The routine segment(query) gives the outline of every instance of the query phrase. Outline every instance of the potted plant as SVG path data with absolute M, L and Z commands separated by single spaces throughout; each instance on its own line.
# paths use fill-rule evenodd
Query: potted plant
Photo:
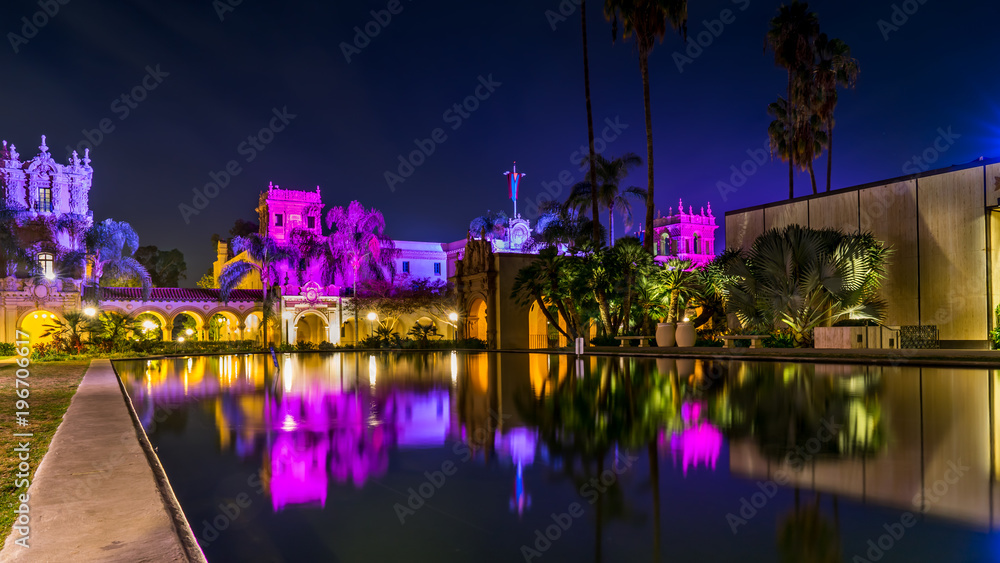
M 661 347 L 670 347 L 677 344 L 675 337 L 677 327 L 675 323 L 679 305 L 692 293 L 694 286 L 694 277 L 690 271 L 693 263 L 689 260 L 681 260 L 673 259 L 667 261 L 664 268 L 655 274 L 661 299 L 668 304 L 666 321 L 657 325 L 656 336 L 657 345 Z M 690 347 L 695 343 L 691 340 Z M 693 325 L 691 331 L 693 335 Z

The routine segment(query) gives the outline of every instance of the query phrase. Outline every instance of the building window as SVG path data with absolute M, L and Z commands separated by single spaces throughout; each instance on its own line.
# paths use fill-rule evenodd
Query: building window
M 274 219 L 275 217 L 275 226 L 278 227 L 282 227 L 283 225 L 283 215 L 281 214 L 275 214 Z
M 50 253 L 44 252 L 37 255 L 38 264 L 42 274 L 47 278 L 51 279 L 54 278 L 54 256 Z
M 693 237 L 693 254 L 703 254 L 701 247 L 701 238 L 699 234 L 695 233 Z
M 436 262 L 435 264 L 434 262 L 434 274 L 437 275 L 441 275 L 441 264 L 440 262 Z
M 410 263 L 407 261 L 403 261 L 402 264 L 402 272 L 405 273 L 409 273 L 410 271 Z
M 42 212 L 53 212 L 52 187 L 44 187 L 39 189 L 38 192 L 37 211 Z
M 307 217 L 307 225 L 308 229 L 314 229 L 315 227 L 315 217 Z

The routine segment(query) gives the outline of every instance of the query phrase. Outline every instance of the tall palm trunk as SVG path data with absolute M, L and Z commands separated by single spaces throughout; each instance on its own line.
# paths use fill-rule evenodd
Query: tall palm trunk
M 653 135 L 652 130 L 650 90 L 648 68 L 648 49 L 640 48 L 640 64 L 643 86 L 647 150 L 648 186 L 646 205 L 645 234 L 643 238 L 643 247 L 648 253 L 653 254 L 653 249 L 654 195 Z
M 833 128 L 831 123 L 827 121 L 827 148 L 828 152 L 827 173 L 827 178 L 826 191 L 829 192 L 831 188 L 832 170 L 832 157 L 833 135 Z
M 609 239 L 609 247 L 614 246 L 614 221 L 613 219 L 614 207 L 612 203 L 609 207 L 609 231 L 608 235 Z
M 789 67 L 788 74 L 786 117 L 787 137 L 788 135 L 787 145 L 789 165 L 789 199 L 794 199 L 794 126 L 794 105 L 792 97 L 792 71 Z
M 581 0 L 581 19 L 583 50 L 585 92 L 588 128 L 590 177 L 593 227 L 592 238 L 595 244 L 599 241 L 600 231 L 596 172 L 594 164 L 595 156 L 595 140 L 590 87 L 586 13 L 586 0 Z
M 808 165 L 811 182 L 812 191 L 814 195 L 818 193 L 813 160 L 810 160 Z

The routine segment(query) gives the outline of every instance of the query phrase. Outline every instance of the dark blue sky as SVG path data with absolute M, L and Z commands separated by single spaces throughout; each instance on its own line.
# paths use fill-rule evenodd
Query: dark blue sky
M 327 207 L 355 200 L 382 209 L 394 238 L 450 241 L 464 237 L 469 219 L 489 209 L 510 209 L 503 174 L 515 159 L 524 178 L 519 210 L 567 171 L 575 182 L 583 177 L 571 160 L 586 140 L 578 7 L 569 0 L 561 3 L 569 15 L 553 24 L 546 12 L 560 13 L 558 0 L 513 0 L 491 3 L 409 1 L 348 63 L 342 50 L 388 1 L 308 2 L 246 0 L 219 16 L 217 9 L 228 0 L 183 2 L 70 0 L 25 42 L 12 37 L 41 7 L 34 1 L 9 1 L 0 6 L 0 21 L 7 39 L 0 51 L 4 81 L 0 136 L 16 144 L 22 156 L 34 155 L 42 133 L 60 161 L 106 118 L 108 132 L 92 152 L 95 175 L 90 204 L 97 220 L 112 217 L 134 224 L 144 244 L 181 248 L 187 258 L 191 286 L 210 263 L 210 235 L 226 232 L 236 218 L 253 218 L 258 195 L 270 180 L 285 187 L 322 190 Z M 836 118 L 834 189 L 894 177 L 913 171 L 912 157 L 934 146 L 942 130 L 951 133 L 932 169 L 1000 155 L 1000 47 L 995 28 L 1000 5 L 968 1 L 846 2 L 810 1 L 824 31 L 851 44 L 863 71 L 857 89 L 843 94 Z M 787 198 L 787 167 L 778 161 L 766 163 L 724 200 L 717 187 L 756 150 L 766 148 L 767 106 L 785 91 L 785 75 L 763 51 L 763 38 L 778 0 L 690 1 L 690 35 L 695 37 L 726 8 L 733 11 L 732 21 L 680 72 L 673 54 L 685 48 L 675 33 L 657 46 L 650 61 L 657 200 L 664 212 L 681 197 L 698 208 L 709 200 L 718 218 L 727 210 Z M 641 79 L 631 43 L 613 44 L 601 3 L 591 0 L 588 16 L 595 123 L 618 122 L 620 133 L 607 145 L 608 156 L 633 151 L 645 157 Z M 234 160 L 241 172 L 188 223 L 178 207 Z M 438 127 L 446 137 L 410 176 L 390 190 L 384 175 Z M 274 110 L 296 116 L 260 150 L 241 144 L 274 121 Z M 460 119 L 447 111 L 492 77 L 493 86 L 479 88 L 478 108 Z M 116 99 L 142 85 L 148 67 L 161 72 L 133 108 Z M 881 31 L 878 20 L 892 21 L 894 5 L 916 10 L 897 30 Z M 630 176 L 630 184 L 645 185 L 645 167 Z M 799 175 L 797 194 L 809 193 L 808 177 Z

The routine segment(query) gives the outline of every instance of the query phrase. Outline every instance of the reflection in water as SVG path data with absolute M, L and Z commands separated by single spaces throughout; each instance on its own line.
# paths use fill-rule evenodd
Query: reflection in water
M 676 454 L 680 452 L 682 460 L 683 473 L 686 477 L 689 467 L 697 468 L 699 464 L 703 464 L 714 471 L 721 451 L 723 440 L 721 432 L 709 422 L 703 418 L 702 404 L 698 402 L 689 402 L 682 405 L 681 416 L 684 425 L 684 429 L 673 434 L 670 439 L 670 448 L 674 455 L 674 461 L 676 465 Z M 666 442 L 665 435 L 661 433 L 660 440 L 661 445 Z
M 549 356 L 541 354 L 305 354 L 285 355 L 277 371 L 267 357 L 249 355 L 121 362 L 117 364 L 142 422 L 155 444 L 159 434 L 184 434 L 190 412 L 205 412 L 214 423 L 220 451 L 258 468 L 275 513 L 298 507 L 330 508 L 332 495 L 369 489 L 371 483 L 392 479 L 399 454 L 425 455 L 417 474 L 449 458 L 453 443 L 463 442 L 477 466 L 491 469 L 509 493 L 498 499 L 483 480 L 482 510 L 502 509 L 511 525 L 565 509 L 565 500 L 554 501 L 556 491 L 564 491 L 589 509 L 593 559 L 607 557 L 602 541 L 610 524 L 619 529 L 644 525 L 643 551 L 660 561 L 664 532 L 680 525 L 675 504 L 682 487 L 736 477 L 739 483 L 782 481 L 782 492 L 795 497 L 794 510 L 771 508 L 777 549 L 783 561 L 839 561 L 850 555 L 839 518 L 838 499 L 935 515 L 979 529 L 998 528 L 996 483 L 1000 468 L 995 452 L 1000 439 L 993 413 L 998 398 L 994 373 L 982 370 L 680 360 Z M 951 462 L 968 464 L 970 471 L 931 504 L 923 493 L 943 478 Z M 603 483 L 601 494 L 583 495 L 593 483 Z M 670 456 L 675 472 L 659 463 Z M 611 469 L 628 465 L 622 474 Z

